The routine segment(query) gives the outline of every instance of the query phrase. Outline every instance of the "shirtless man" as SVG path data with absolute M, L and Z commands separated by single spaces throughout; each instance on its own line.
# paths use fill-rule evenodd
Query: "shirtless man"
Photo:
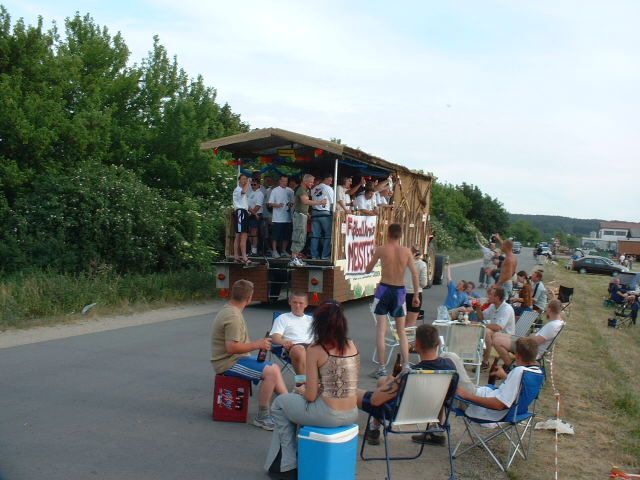
M 496 237 L 501 244 L 500 248 L 505 257 L 500 270 L 500 276 L 496 284 L 505 290 L 505 299 L 507 300 L 511 297 L 513 290 L 513 283 L 512 279 L 517 269 L 517 258 L 513 251 L 513 242 L 510 240 L 503 241 L 499 234 L 496 234 Z
M 366 267 L 366 273 L 370 273 L 378 261 L 381 260 L 381 280 L 375 292 L 373 307 L 377 322 L 377 349 L 380 368 L 375 376 L 386 376 L 385 359 L 385 339 L 387 324 L 387 313 L 395 318 L 402 357 L 405 368 L 409 368 L 409 348 L 405 328 L 406 307 L 405 302 L 406 291 L 404 285 L 404 275 L 407 268 L 411 271 L 414 292 L 421 292 L 418 275 L 411 250 L 401 245 L 402 229 L 401 224 L 391 224 L 388 228 L 388 243 L 376 248 L 370 261 Z M 420 302 L 419 295 L 414 295 L 412 305 L 417 308 Z

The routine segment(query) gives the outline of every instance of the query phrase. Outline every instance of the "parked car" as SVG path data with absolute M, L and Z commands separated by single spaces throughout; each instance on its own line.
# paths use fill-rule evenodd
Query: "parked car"
M 515 241 L 513 243 L 513 253 L 519 254 L 521 251 L 522 246 L 521 242 Z
M 536 249 L 535 254 L 536 256 L 541 255 L 545 255 L 549 258 L 552 258 L 553 254 L 553 253 L 550 247 L 546 246 L 541 246 Z
M 605 274 L 608 275 L 616 276 L 621 273 L 628 272 L 628 269 L 617 264 L 605 257 L 593 256 L 586 256 L 582 258 L 574 260 L 572 265 L 572 269 L 582 274 L 587 273 Z
M 552 253 L 548 243 L 544 242 L 540 242 L 534 247 L 533 252 L 533 256 L 536 257 L 541 254 L 543 254 L 547 255 L 551 258 Z

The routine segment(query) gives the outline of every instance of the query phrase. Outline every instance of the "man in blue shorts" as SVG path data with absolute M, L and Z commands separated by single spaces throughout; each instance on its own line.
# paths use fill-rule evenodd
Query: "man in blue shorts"
M 404 285 L 404 275 L 407 268 L 411 271 L 414 292 L 422 292 L 417 271 L 411 250 L 401 245 L 402 229 L 401 224 L 390 224 L 388 230 L 388 240 L 386 244 L 376 248 L 369 263 L 366 267 L 365 272 L 370 273 L 380 259 L 381 263 L 381 280 L 374 295 L 373 308 L 377 324 L 377 348 L 379 368 L 375 376 L 382 377 L 387 375 L 385 364 L 385 339 L 387 324 L 387 315 L 394 317 L 396 322 L 396 326 L 404 367 L 409 369 L 409 348 L 405 328 L 406 307 L 405 303 L 406 291 Z M 414 307 L 420 307 L 420 299 L 418 295 L 414 295 L 412 303 Z
M 247 176 L 241 173 L 238 177 L 238 186 L 234 189 L 232 198 L 236 221 L 235 229 L 236 233 L 234 241 L 234 259 L 235 261 L 247 264 L 250 262 L 247 256 L 246 247 L 249 228 L 248 196 L 249 184 Z
M 246 323 L 241 312 L 251 302 L 253 291 L 253 283 L 246 280 L 238 280 L 232 285 L 230 301 L 218 312 L 213 322 L 211 337 L 211 362 L 216 373 L 250 380 L 256 384 L 262 381 L 259 397 L 259 410 L 252 423 L 266 430 L 273 430 L 275 426 L 270 414 L 270 402 L 274 391 L 278 394 L 288 393 L 279 367 L 268 362 L 258 362 L 256 358 L 250 356 L 250 352 L 261 350 L 269 351 L 271 347 L 271 338 L 262 338 L 253 342 L 249 339 Z

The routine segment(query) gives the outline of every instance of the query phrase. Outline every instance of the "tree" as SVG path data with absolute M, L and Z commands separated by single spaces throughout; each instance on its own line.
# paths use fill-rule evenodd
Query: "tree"
M 129 50 L 120 34 L 113 35 L 87 15 L 77 14 L 64 22 L 64 37 L 55 27 L 45 32 L 41 17 L 36 26 L 26 26 L 21 19 L 12 26 L 7 10 L 0 6 L 0 264 L 5 273 L 34 265 L 66 271 L 78 271 L 95 261 L 113 264 L 119 271 L 148 271 L 209 265 L 212 252 L 219 251 L 223 240 L 220 198 L 228 198 L 234 171 L 198 147 L 204 139 L 247 131 L 248 127 L 228 105 L 218 105 L 214 88 L 206 86 L 203 77 L 190 78 L 155 37 L 151 51 L 142 64 L 129 66 Z M 117 225 L 107 223 L 109 215 Z M 131 245 L 121 245 L 129 237 Z
M 467 213 L 469 219 L 481 233 L 488 234 L 498 232 L 505 232 L 509 226 L 508 213 L 500 202 L 486 194 L 483 194 L 477 186 L 469 185 L 463 182 L 462 184 L 456 187 L 470 202 L 470 207 Z
M 510 225 L 507 231 L 509 236 L 522 243 L 528 245 L 534 245 L 542 240 L 540 231 L 536 229 L 529 223 L 525 221 L 519 220 Z

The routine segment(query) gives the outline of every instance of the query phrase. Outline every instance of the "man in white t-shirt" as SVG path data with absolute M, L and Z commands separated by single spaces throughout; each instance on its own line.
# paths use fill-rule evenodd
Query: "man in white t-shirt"
M 491 305 L 484 311 L 482 316 L 486 323 L 485 344 L 485 349 L 482 368 L 487 368 L 493 342 L 493 334 L 501 332 L 511 335 L 515 335 L 515 313 L 512 306 L 505 301 L 505 290 L 501 287 L 495 286 L 488 291 L 488 300 Z
M 480 241 L 478 234 L 476 234 L 476 240 L 482 252 L 483 258 L 482 263 L 479 274 L 479 288 L 487 288 L 491 277 L 487 275 L 487 271 L 492 265 L 492 261 L 494 257 L 495 253 L 495 243 L 489 243 L 487 248 Z
M 311 316 L 305 314 L 304 312 L 308 304 L 308 298 L 306 293 L 293 292 L 289 298 L 289 304 L 291 307 L 291 312 L 282 314 L 276 318 L 270 332 L 270 336 L 274 343 L 283 346 L 290 356 L 296 374 L 305 374 L 306 370 L 306 349 L 314 340 L 311 326 L 313 321 Z
M 253 177 L 251 180 L 251 190 L 248 196 L 249 224 L 249 234 L 251 245 L 251 253 L 256 256 L 258 249 L 258 233 L 262 219 L 264 199 L 264 195 L 261 189 L 260 181 L 259 177 Z
M 292 220 L 290 211 L 290 207 L 292 202 L 292 190 L 288 188 L 288 177 L 284 175 L 280 177 L 278 186 L 272 190 L 267 204 L 272 208 L 272 258 L 278 258 L 281 256 L 288 257 L 287 249 L 291 235 Z M 278 252 L 278 242 L 281 242 L 281 253 Z
M 271 233 L 271 224 L 272 218 L 271 207 L 268 207 L 268 201 L 275 182 L 273 177 L 269 175 L 265 175 L 262 180 L 261 191 L 263 195 L 262 222 L 260 222 L 261 250 L 265 256 L 269 245 L 270 245 Z
M 509 409 L 517 398 L 522 376 L 525 371 L 541 375 L 542 373 L 536 362 L 538 351 L 538 344 L 530 337 L 526 337 L 516 340 L 516 366 L 508 374 L 500 367 L 494 372 L 497 377 L 505 380 L 497 389 L 486 386 L 477 387 L 475 394 L 459 388 L 457 392 L 458 396 L 475 404 L 466 407 L 466 415 L 473 418 L 498 422 L 503 419 Z
M 561 330 L 565 324 L 561 317 L 562 303 L 558 300 L 552 300 L 547 307 L 548 322 L 537 332 L 529 336 L 538 346 L 540 354 L 544 353 Z M 501 333 L 496 333 L 493 337 L 493 345 L 503 361 L 506 370 L 513 363 L 510 354 L 515 352 L 517 337 Z
M 352 207 L 352 196 L 356 194 L 360 187 L 360 184 L 352 187 L 352 182 L 353 180 L 351 176 L 343 176 L 342 179 L 341 184 L 336 187 L 336 209 L 342 210 L 348 212 L 346 213 L 351 213 Z
M 358 214 L 362 215 L 366 215 L 373 216 L 377 215 L 377 207 L 375 201 L 375 192 L 374 187 L 372 183 L 367 183 L 363 194 L 357 196 L 353 206 L 358 209 Z
M 248 195 L 249 187 L 248 177 L 244 174 L 238 175 L 238 185 L 234 190 L 232 196 L 236 222 L 235 229 L 236 232 L 234 242 L 234 260 L 243 263 L 250 263 L 246 253 L 247 239 L 249 228 Z
M 313 205 L 311 208 L 311 223 L 312 233 L 310 245 L 310 250 L 312 258 L 326 260 L 330 259 L 331 252 L 332 230 L 333 217 L 332 214 L 335 202 L 335 197 L 333 189 L 331 185 L 333 182 L 333 175 L 327 174 L 318 185 L 311 190 L 312 200 L 317 201 L 327 200 L 324 204 Z

